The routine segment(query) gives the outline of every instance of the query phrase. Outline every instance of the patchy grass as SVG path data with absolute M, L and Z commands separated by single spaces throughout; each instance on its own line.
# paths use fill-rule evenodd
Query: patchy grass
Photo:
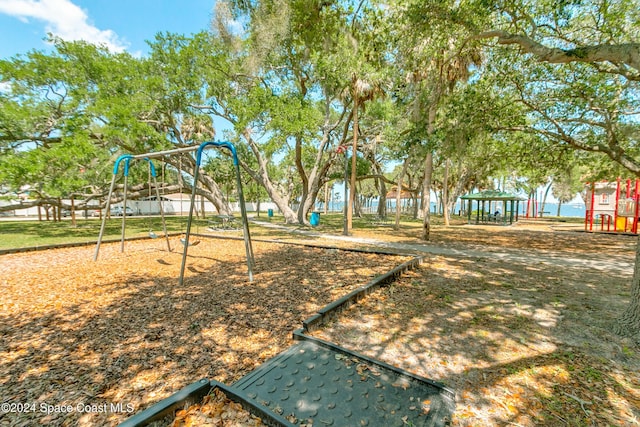
M 51 245 L 69 243 L 97 242 L 102 220 L 98 218 L 79 218 L 74 226 L 69 218 L 59 222 L 27 220 L 12 221 L 0 221 L 0 249 L 8 249 Z M 157 235 L 162 235 L 162 222 L 160 217 L 127 217 L 125 221 L 125 237 L 140 237 L 147 236 L 152 229 Z M 116 239 L 121 238 L 122 217 L 113 217 L 107 220 L 103 240 Z M 166 218 L 167 229 L 169 233 L 177 233 L 186 231 L 186 217 L 179 217 L 171 216 Z M 192 229 L 193 233 L 206 229 L 207 222 L 202 220 L 195 220 Z

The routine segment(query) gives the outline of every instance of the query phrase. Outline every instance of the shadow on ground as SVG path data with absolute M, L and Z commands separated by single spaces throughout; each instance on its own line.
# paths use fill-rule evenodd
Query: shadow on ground
M 519 425 L 527 426 L 548 425 L 636 425 L 640 416 L 640 348 L 610 333 L 613 321 L 629 301 L 629 273 L 616 277 L 591 270 L 574 270 L 544 265 L 513 263 L 489 259 L 456 259 L 432 256 L 419 270 L 406 275 L 389 288 L 379 291 L 345 313 L 335 322 L 316 334 L 324 338 L 424 376 L 445 382 L 458 393 L 458 405 L 454 425 L 466 426 Z
M 127 243 L 127 253 L 119 254 L 116 245 L 106 245 L 97 264 L 90 261 L 93 248 L 77 248 L 36 253 L 7 255 L 2 260 L 4 298 L 0 309 L 0 394 L 5 402 L 36 404 L 33 412 L 0 414 L 0 425 L 114 425 L 141 409 L 202 378 L 211 378 L 230 384 L 290 345 L 292 331 L 317 309 L 402 262 L 400 258 L 277 245 L 256 244 L 256 275 L 254 283 L 248 283 L 243 243 L 205 239 L 190 251 L 187 274 L 182 287 L 177 282 L 180 254 L 157 250 L 161 245 L 154 242 Z

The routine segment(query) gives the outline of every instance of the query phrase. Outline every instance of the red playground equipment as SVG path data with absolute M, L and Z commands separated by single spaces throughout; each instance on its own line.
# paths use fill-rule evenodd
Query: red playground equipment
M 587 183 L 586 200 L 585 231 L 593 231 L 594 221 L 596 225 L 600 222 L 600 231 L 629 232 L 637 234 L 640 203 L 640 181 L 628 179 L 623 183 L 619 177 L 616 182 L 609 182 L 605 181 L 593 183 Z

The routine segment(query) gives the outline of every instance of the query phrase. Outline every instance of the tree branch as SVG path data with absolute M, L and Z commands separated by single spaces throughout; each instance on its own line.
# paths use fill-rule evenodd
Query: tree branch
M 517 44 L 524 53 L 532 54 L 540 61 L 558 64 L 564 64 L 574 62 L 579 62 L 593 64 L 601 71 L 610 72 L 620 74 L 631 80 L 640 81 L 640 43 L 603 44 L 587 46 L 581 46 L 570 49 L 564 49 L 549 47 L 542 44 L 525 35 L 514 34 L 499 30 L 493 30 L 478 34 L 471 39 L 487 39 L 496 38 L 498 44 L 507 45 Z M 610 63 L 610 65 L 601 65 L 597 63 Z

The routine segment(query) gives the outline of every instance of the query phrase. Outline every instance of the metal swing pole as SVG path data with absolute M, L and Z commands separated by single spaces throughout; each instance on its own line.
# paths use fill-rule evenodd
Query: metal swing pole
M 186 260 L 189 246 L 190 242 L 190 235 L 192 219 L 193 214 L 195 197 L 197 186 L 197 182 L 199 175 L 199 155 L 196 160 L 196 164 L 194 174 L 193 176 L 194 178 L 190 200 L 189 212 L 185 234 L 184 243 L 183 254 L 181 264 L 180 274 L 179 279 L 179 285 L 183 285 L 184 277 L 184 272 L 186 265 Z
M 94 256 L 94 261 L 96 261 L 98 257 L 101 243 L 103 238 L 106 222 L 108 211 L 109 213 L 111 199 L 117 177 L 120 162 L 126 159 L 132 158 L 132 155 L 120 155 L 116 160 L 114 164 L 112 179 L 107 199 L 106 198 L 105 212 L 104 217 L 103 215 L 101 226 Z
M 226 148 L 230 150 L 233 157 L 233 161 L 236 172 L 236 176 L 237 188 L 240 206 L 243 225 L 243 233 L 247 262 L 249 281 L 253 283 L 253 269 L 255 266 L 254 256 L 251 241 L 245 202 L 240 172 L 238 156 L 235 147 L 229 142 L 224 142 L 218 143 L 211 142 L 203 144 L 202 148 L 207 145 L 212 145 Z
M 236 171 L 236 179 L 238 190 L 238 195 L 240 204 L 243 227 L 243 233 L 248 267 L 249 281 L 253 282 L 253 274 L 252 269 L 255 268 L 255 263 L 249 229 L 245 203 L 238 159 L 234 148 L 233 152 L 234 160 L 234 164 Z
M 168 251 L 170 252 L 172 251 L 166 226 L 166 222 L 164 212 L 162 201 L 160 198 L 160 195 L 157 183 L 157 177 L 155 168 L 152 162 L 149 158 L 145 158 L 149 162 L 151 175 L 153 179 L 156 192 L 156 197 L 158 201 L 162 222 L 163 227 L 163 231 L 167 245 Z
M 132 159 L 155 158 L 169 156 L 174 154 L 178 154 L 192 152 L 198 150 L 199 146 L 191 146 L 162 151 L 157 152 L 141 153 L 143 154 L 132 155 Z
M 202 151 L 208 146 L 221 147 L 229 149 L 233 157 L 233 160 L 236 171 L 236 178 L 242 217 L 245 247 L 247 262 L 249 281 L 253 282 L 253 269 L 255 265 L 249 230 L 245 204 L 240 174 L 239 162 L 235 148 L 230 142 L 204 142 L 198 147 L 196 157 L 196 163 L 194 175 L 194 182 L 191 196 L 189 214 L 187 224 L 183 254 L 179 282 L 182 286 L 184 278 L 184 272 L 186 265 L 186 259 L 188 251 L 190 233 L 194 206 L 197 183 L 202 156 Z
M 125 252 L 124 251 L 125 234 L 126 224 L 127 191 L 128 181 L 129 167 L 130 161 L 133 157 L 128 157 L 125 159 L 124 170 L 124 193 L 122 215 L 121 238 L 121 253 Z
M 101 226 L 95 251 L 94 256 L 94 261 L 96 261 L 98 257 L 100 247 L 104 232 L 106 223 L 107 213 L 110 207 L 110 201 L 115 183 L 116 179 L 116 173 L 114 173 L 112 177 L 110 188 L 106 202 L 105 213 L 102 218 Z

